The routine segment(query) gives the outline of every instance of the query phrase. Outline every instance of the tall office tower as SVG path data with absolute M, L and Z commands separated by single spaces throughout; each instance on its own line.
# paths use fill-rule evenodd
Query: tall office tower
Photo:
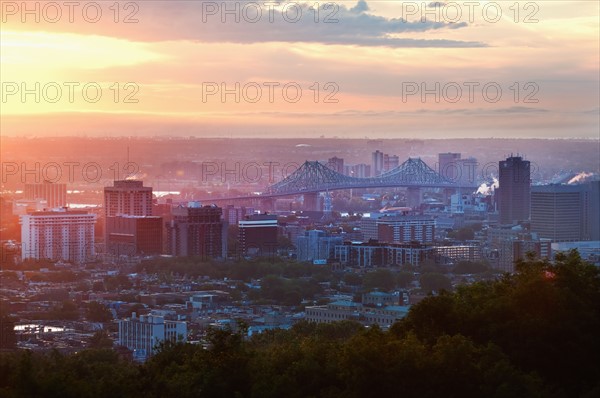
M 36 212 L 21 216 L 22 252 L 22 259 L 47 259 L 55 261 L 60 260 L 78 264 L 91 260 L 95 256 L 94 244 L 96 215 L 81 211 L 68 210 L 64 208 L 60 210 Z
M 333 157 L 328 160 L 327 166 L 331 169 L 341 174 L 345 173 L 344 172 L 344 158 Z
M 376 150 L 376 151 L 372 153 L 372 165 L 371 169 L 373 177 L 374 176 L 378 176 L 382 174 L 384 169 L 384 153 L 378 150 Z
M 106 245 L 110 233 L 119 233 L 119 230 L 113 230 L 107 223 L 108 218 L 120 215 L 143 216 L 151 216 L 153 204 L 152 187 L 144 187 L 142 181 L 132 180 L 120 180 L 114 182 L 113 187 L 104 187 L 104 217 L 105 227 L 104 240 Z
M 537 233 L 539 237 L 549 239 L 553 242 L 579 241 L 584 239 L 585 232 L 584 227 L 584 185 L 545 185 L 531 187 L 531 231 Z
M 272 255 L 276 253 L 277 247 L 278 224 L 276 215 L 261 214 L 248 216 L 243 220 L 239 221 L 239 239 L 242 255 L 261 256 Z
M 350 175 L 354 177 L 360 178 L 364 178 L 371 177 L 371 166 L 366 164 L 358 164 L 351 167 L 351 171 Z
M 34 200 L 41 199 L 46 200 L 48 209 L 63 207 L 67 206 L 66 193 L 66 184 L 62 183 L 53 183 L 46 181 L 42 183 L 26 183 L 24 187 L 24 199 L 29 200 Z
M 106 252 L 117 256 L 122 255 L 154 255 L 163 253 L 163 221 L 162 217 L 156 216 L 142 216 L 120 215 L 119 216 L 109 217 L 106 220 L 106 228 L 110 230 L 106 244 Z
M 600 239 L 600 179 L 583 184 L 584 188 L 584 236 L 586 240 L 599 241 Z
M 496 192 L 499 211 L 499 218 L 500 224 L 512 224 L 528 220 L 530 216 L 531 181 L 530 174 L 530 162 L 524 160 L 518 156 L 512 156 L 503 161 L 499 161 L 499 187 Z
M 386 155 L 384 158 L 384 169 L 386 172 L 394 169 L 398 167 L 400 163 L 399 158 L 397 155 Z
M 114 181 L 114 187 L 104 187 L 105 217 L 120 215 L 152 216 L 152 187 L 144 187 L 142 181 L 130 180 L 121 180 L 119 181 Z
M 477 186 L 477 165 L 478 167 L 477 159 L 473 157 L 468 157 L 470 158 L 460 159 L 457 161 L 459 174 L 457 178 L 457 184 L 464 186 Z
M 449 153 L 439 153 L 438 156 L 439 170 L 439 174 L 443 177 L 451 181 L 457 181 L 461 176 L 460 169 L 461 165 L 457 162 L 462 158 L 460 153 Z
M 167 243 L 169 254 L 177 256 L 225 257 L 227 252 L 226 221 L 222 220 L 222 209 L 215 205 L 203 206 L 198 202 L 191 202 L 186 206 L 179 206 L 172 209 L 173 220 L 167 226 Z

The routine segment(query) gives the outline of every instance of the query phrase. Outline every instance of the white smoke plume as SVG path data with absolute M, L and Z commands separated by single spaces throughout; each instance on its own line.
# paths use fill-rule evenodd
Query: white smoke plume
M 486 182 L 482 183 L 479 187 L 476 193 L 479 194 L 487 195 L 491 195 L 499 186 L 499 181 L 496 177 L 492 177 L 493 181 L 489 186 Z
M 591 173 L 581 172 L 569 180 L 567 184 L 572 185 L 570 184 L 574 184 L 585 181 L 588 178 L 594 176 L 594 173 Z

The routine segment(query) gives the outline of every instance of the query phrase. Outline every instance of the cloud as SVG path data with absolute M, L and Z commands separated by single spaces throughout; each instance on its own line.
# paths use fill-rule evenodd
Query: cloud
M 410 21 L 400 18 L 389 18 L 372 14 L 366 0 L 360 0 L 351 8 L 342 3 L 328 2 L 315 3 L 307 2 L 265 2 L 248 0 L 240 1 L 148 1 L 135 2 L 139 7 L 133 15 L 130 11 L 122 12 L 136 23 L 114 23 L 110 9 L 104 10 L 107 16 L 98 23 L 89 23 L 80 20 L 73 24 L 62 20 L 57 24 L 41 22 L 16 27 L 21 29 L 59 31 L 110 36 L 144 42 L 174 41 L 181 40 L 210 43 L 236 43 L 249 44 L 271 42 L 302 42 L 341 45 L 351 45 L 371 47 L 449 47 L 486 47 L 484 43 L 473 41 L 449 40 L 441 38 L 432 39 L 427 37 L 398 37 L 403 34 L 424 33 L 441 30 L 453 30 L 468 27 L 467 22 L 455 23 L 428 21 Z M 282 4 L 276 7 L 269 4 Z M 19 21 L 12 21 L 14 26 Z

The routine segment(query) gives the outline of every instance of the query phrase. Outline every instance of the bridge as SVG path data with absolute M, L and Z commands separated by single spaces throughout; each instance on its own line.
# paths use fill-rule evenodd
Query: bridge
M 270 186 L 263 196 L 283 196 L 348 189 L 365 188 L 403 187 L 410 188 L 459 188 L 458 184 L 443 177 L 431 168 L 419 158 L 410 158 L 401 165 L 379 176 L 366 178 L 351 177 L 339 173 L 317 161 L 307 161 L 297 170 L 283 180 Z M 459 186 L 463 188 L 477 188 L 473 183 L 473 186 Z
M 210 202 L 228 202 L 242 200 L 260 200 L 267 203 L 279 197 L 303 195 L 306 209 L 317 208 L 317 197 L 320 192 L 351 189 L 380 188 L 407 188 L 409 192 L 409 201 L 413 204 L 420 204 L 421 188 L 474 189 L 478 189 L 474 182 L 470 185 L 460 184 L 445 178 L 431 168 L 419 158 L 410 158 L 396 168 L 376 177 L 361 178 L 348 176 L 339 173 L 317 161 L 306 161 L 301 167 L 281 181 L 269 186 L 262 194 L 224 198 L 210 198 Z

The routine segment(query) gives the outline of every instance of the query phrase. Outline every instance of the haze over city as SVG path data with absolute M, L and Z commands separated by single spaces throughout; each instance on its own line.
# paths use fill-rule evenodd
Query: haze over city
M 600 69 L 600 3 L 589 1 L 264 1 L 14 1 L 0 0 L 0 396 L 5 397 L 387 397 L 600 397 Z
M 205 137 L 280 137 L 429 138 L 503 137 L 520 138 L 597 138 L 598 122 L 598 3 L 587 1 L 512 2 L 438 3 L 369 1 L 360 0 L 325 3 L 283 2 L 279 3 L 227 2 L 195 1 L 151 1 L 67 5 L 47 6 L 44 2 L 31 4 L 3 2 L 1 42 L 3 91 L 2 134 L 43 136 L 84 135 L 108 136 L 177 135 Z

